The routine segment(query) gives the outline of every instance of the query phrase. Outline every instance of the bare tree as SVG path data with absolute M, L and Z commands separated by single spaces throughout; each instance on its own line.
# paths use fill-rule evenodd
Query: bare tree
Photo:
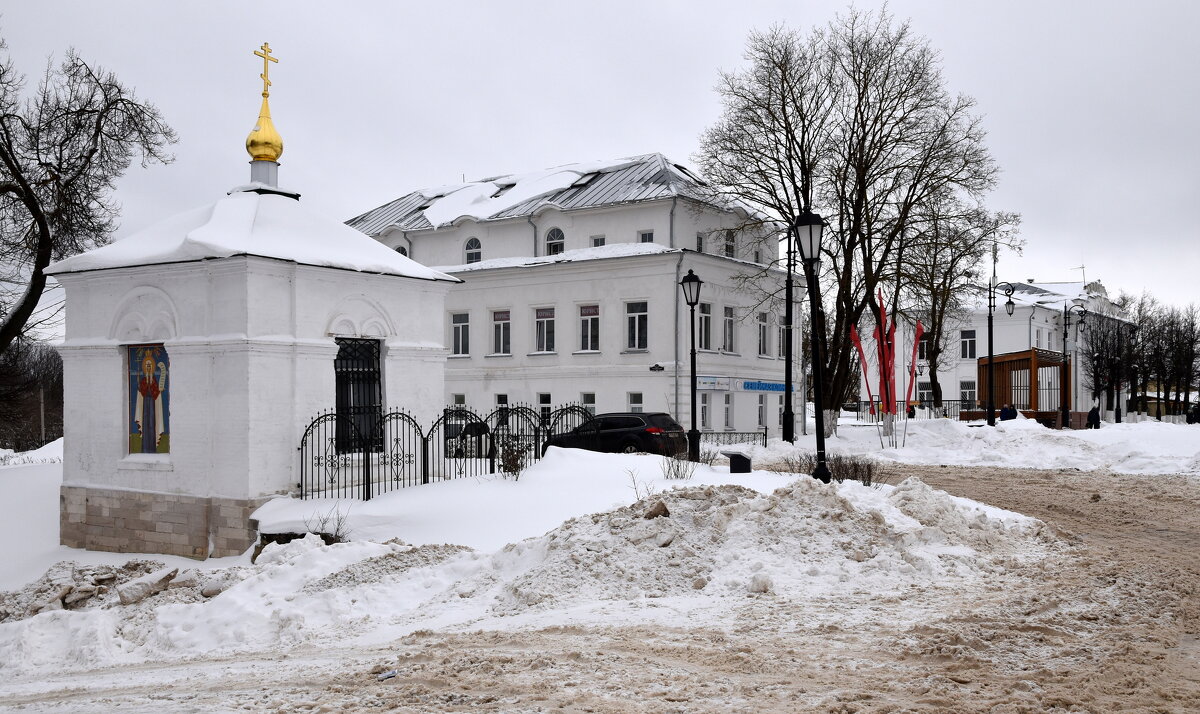
M 916 208 L 902 258 L 898 262 L 898 278 L 903 302 L 899 311 L 913 323 L 920 319 L 925 330 L 925 355 L 935 407 L 942 407 L 943 393 L 938 377 L 944 354 L 954 347 L 954 328 L 966 323 L 979 298 L 985 294 L 986 287 L 981 287 L 984 263 L 992 251 L 1003 245 L 1011 249 L 1019 249 L 1020 243 L 1016 235 L 1021 217 L 1012 213 L 991 213 L 981 206 L 964 202 L 952 195 L 946 194 Z
M 22 99 L 26 79 L 16 72 L 0 39 L 0 194 L 0 335 L 0 353 L 46 315 L 35 312 L 48 282 L 44 270 L 51 262 L 107 242 L 115 226 L 117 207 L 110 197 L 116 180 L 127 170 L 136 155 L 144 168 L 150 162 L 170 162 L 166 149 L 177 137 L 153 105 L 141 101 L 111 73 L 92 67 L 70 50 L 58 69 L 48 66 L 32 98 Z
M 943 87 L 935 51 L 905 23 L 895 23 L 886 10 L 866 13 L 854 10 L 806 36 L 779 26 L 750 36 L 746 57 L 750 67 L 741 72 L 723 74 L 718 88 L 724 100 L 724 116 L 704 133 L 696 160 L 708 178 L 730 197 L 745 202 L 786 227 L 808 208 L 831 215 L 822 251 L 823 308 L 811 328 L 822 346 L 823 383 L 819 385 L 827 405 L 837 405 L 857 386 L 850 330 L 868 312 L 878 315 L 875 289 L 896 279 L 896 265 L 917 207 L 948 190 L 976 196 L 993 186 L 995 167 L 983 144 L 983 134 L 969 98 L 950 96 Z

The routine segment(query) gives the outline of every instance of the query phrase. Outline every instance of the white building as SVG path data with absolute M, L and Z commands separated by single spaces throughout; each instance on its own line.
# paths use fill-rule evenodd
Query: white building
M 1045 283 L 1026 281 L 1012 283 L 1013 315 L 1007 313 L 1004 283 L 996 290 L 996 306 L 993 315 L 993 354 L 998 356 L 1033 350 L 1046 357 L 1048 363 L 1041 367 L 1041 398 L 1038 411 L 1055 411 L 1061 407 L 1058 399 L 1064 332 L 1064 306 L 1080 305 L 1094 320 L 1096 315 L 1118 316 L 1121 312 L 1109 299 L 1104 286 L 1098 282 Z M 981 361 L 988 357 L 987 298 L 971 312 L 969 321 L 951 327 L 938 371 L 943 400 L 965 410 L 986 408 L 987 397 L 980 382 Z M 1078 312 L 1072 310 L 1066 343 L 1070 378 L 1068 407 L 1071 412 L 1087 412 L 1093 404 L 1090 388 L 1077 356 L 1087 353 L 1087 331 L 1079 328 Z M 896 366 L 897 400 L 905 397 L 912 355 L 913 323 L 901 319 L 897 325 Z M 1029 381 L 1026 377 L 1007 392 L 998 377 L 995 404 L 997 411 L 1005 402 L 1027 409 Z M 928 406 L 934 402 L 930 374 L 917 375 L 911 399 Z M 878 399 L 878 374 L 875 361 L 870 359 L 871 393 Z M 927 370 L 926 343 L 917 348 L 917 366 L 919 373 Z M 860 398 L 866 399 L 867 385 L 860 383 Z M 870 356 L 872 346 L 863 345 Z
M 690 427 L 689 312 L 678 283 L 690 269 L 704 281 L 697 318 L 700 429 L 718 431 L 780 430 L 784 368 L 780 303 L 767 301 L 754 289 L 739 286 L 739 276 L 762 275 L 760 285 L 777 289 L 783 274 L 767 267 L 776 255 L 775 239 L 754 240 L 738 229 L 746 223 L 746 211 L 715 201 L 700 178 L 657 153 L 618 161 L 568 165 L 539 172 L 416 191 L 349 221 L 350 225 L 420 262 L 464 280 L 447 296 L 444 335 L 450 354 L 446 370 L 446 400 L 486 414 L 499 405 L 524 403 L 539 407 L 578 402 L 596 411 L 666 411 Z
M 240 554 L 258 537 L 249 515 L 270 496 L 294 490 L 298 481 L 297 441 L 317 412 L 332 407 L 406 408 L 428 422 L 438 414 L 443 392 L 442 314 L 445 294 L 457 279 L 417 264 L 340 223 L 309 212 L 296 195 L 274 186 L 282 144 L 270 123 L 264 87 L 263 113 L 248 142 L 254 183 L 111 244 L 55 263 L 47 269 L 66 290 L 66 334 L 61 348 L 64 373 L 64 457 L 59 536 L 65 545 L 96 550 L 169 553 L 199 558 Z M 346 352 L 364 353 L 353 374 L 343 367 Z

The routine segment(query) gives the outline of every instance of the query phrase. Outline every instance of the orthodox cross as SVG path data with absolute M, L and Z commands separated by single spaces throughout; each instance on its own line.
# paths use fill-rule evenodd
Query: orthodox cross
M 262 96 L 265 98 L 269 96 L 269 88 L 272 84 L 268 77 L 269 71 L 269 62 L 276 62 L 280 61 L 275 57 L 271 56 L 271 50 L 268 43 L 264 42 L 260 51 L 255 51 L 253 54 L 264 59 L 264 71 L 260 76 L 264 83 Z

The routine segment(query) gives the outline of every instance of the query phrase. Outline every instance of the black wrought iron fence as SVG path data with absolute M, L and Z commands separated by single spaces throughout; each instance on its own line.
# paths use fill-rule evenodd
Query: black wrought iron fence
M 400 488 L 443 480 L 491 474 L 515 464 L 527 465 L 540 458 L 546 438 L 579 426 L 593 417 L 580 405 L 564 405 L 542 414 L 525 405 L 501 406 L 485 417 L 463 406 L 448 406 L 428 430 L 423 430 L 412 415 L 401 411 L 379 414 L 363 420 L 360 414 L 332 410 L 319 414 L 306 428 L 300 442 L 300 497 L 359 498 L 364 500 Z
M 760 430 L 762 431 L 746 432 L 720 431 L 700 432 L 700 439 L 701 445 L 726 446 L 737 444 L 760 444 L 765 447 L 767 443 L 767 429 Z

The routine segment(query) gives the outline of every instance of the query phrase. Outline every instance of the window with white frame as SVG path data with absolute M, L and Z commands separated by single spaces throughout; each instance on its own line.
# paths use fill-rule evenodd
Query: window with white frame
M 705 238 L 703 233 L 696 233 L 696 252 L 703 253 L 705 249 Z
M 548 423 L 551 415 L 551 393 L 538 393 L 537 398 L 538 399 L 539 413 L 543 424 Z
M 761 356 L 771 356 L 770 343 L 770 317 L 768 313 L 761 312 L 757 314 L 758 336 L 758 354 Z
M 960 399 L 964 408 L 975 405 L 977 399 L 976 380 L 960 380 Z
M 735 325 L 735 308 L 727 306 L 723 308 L 723 318 L 722 351 L 733 353 L 736 347 L 735 338 L 736 334 Z
M 452 404 L 456 406 L 465 406 L 466 404 L 465 394 L 452 394 Z
M 731 431 L 734 427 L 733 398 L 732 393 L 727 392 L 723 395 L 724 407 L 724 428 Z
M 545 238 L 545 255 L 555 255 L 563 252 L 565 247 L 565 235 L 561 229 L 555 227 L 547 231 Z
M 536 352 L 555 352 L 555 307 L 535 308 L 535 344 L 534 348 Z
M 1043 337 L 1041 328 L 1037 328 L 1035 331 L 1035 347 L 1040 349 L 1042 346 Z
M 599 305 L 583 305 L 579 307 L 580 323 L 580 351 L 599 351 L 599 339 L 600 317 Z
M 451 315 L 452 331 L 452 354 L 460 356 L 469 355 L 470 351 L 469 344 L 469 313 L 457 313 Z
M 627 322 L 627 350 L 646 350 L 648 346 L 648 302 L 631 302 L 626 304 Z
M 779 322 L 777 338 L 777 342 L 778 350 L 777 355 L 781 358 L 786 358 L 787 354 L 786 351 L 789 332 L 783 318 L 779 318 Z
M 725 257 L 731 258 L 735 257 L 736 251 L 736 239 L 734 231 L 730 230 L 724 234 L 724 240 L 723 253 Z
M 976 330 L 961 330 L 961 359 L 976 359 Z
M 777 417 L 778 425 L 781 429 L 783 425 L 784 403 L 784 396 L 779 394 L 778 398 L 777 413 Z
M 603 234 L 591 235 L 591 243 L 592 247 L 600 247 L 605 245 L 606 241 L 606 236 Z
M 763 394 L 759 394 L 757 397 L 757 424 L 758 428 L 765 428 L 767 423 L 767 395 Z
M 480 262 L 482 258 L 482 249 L 480 240 L 475 237 L 471 237 L 466 242 L 464 247 L 465 255 L 465 263 L 470 264 Z
M 593 416 L 596 414 L 596 397 L 595 393 L 581 393 L 580 400 L 583 408 Z
M 394 249 L 401 255 L 407 257 L 408 255 L 408 251 L 406 247 L 402 246 L 398 246 Z
M 510 310 L 497 310 L 492 312 L 493 322 L 493 339 L 492 354 L 501 355 L 506 355 L 511 354 L 510 343 L 511 333 Z
M 640 243 L 654 243 L 654 230 L 645 230 L 638 233 Z
M 753 262 L 762 264 L 762 257 L 761 250 L 757 249 L 753 251 Z
M 927 381 L 918 381 L 917 386 L 917 395 L 918 401 L 927 404 L 931 404 L 933 401 L 933 392 L 931 382 Z
M 706 430 L 711 428 L 710 421 L 710 401 L 711 393 L 707 392 L 703 392 L 699 394 L 700 406 L 700 428 Z
M 712 305 L 709 303 L 699 303 L 698 336 L 698 349 L 703 350 L 712 350 Z
M 927 361 L 929 360 L 930 348 L 930 335 L 923 335 L 918 344 L 918 352 L 917 359 Z
M 627 395 L 627 411 L 632 412 L 639 413 L 643 412 L 643 395 L 639 392 L 629 392 Z

